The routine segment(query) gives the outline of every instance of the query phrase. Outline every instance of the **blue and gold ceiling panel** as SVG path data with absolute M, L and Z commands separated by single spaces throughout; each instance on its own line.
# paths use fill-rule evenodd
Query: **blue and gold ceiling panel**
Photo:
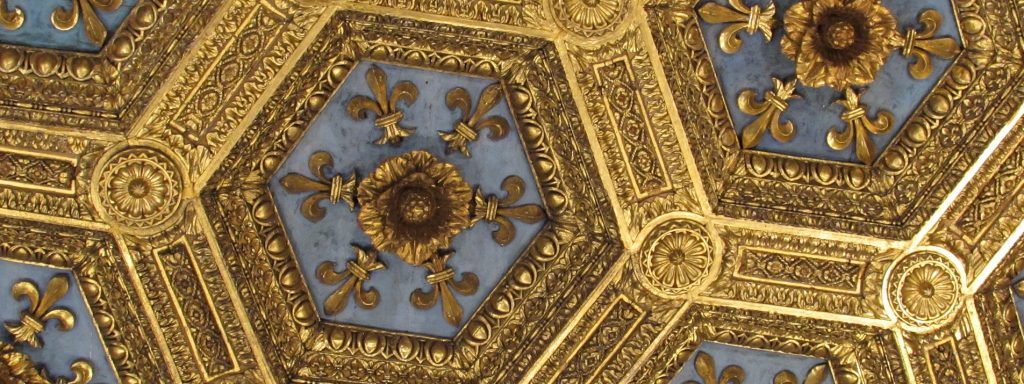
M 814 7 L 792 0 L 725 1 L 714 0 L 697 5 L 704 39 L 734 126 L 744 148 L 832 161 L 872 163 L 899 131 L 944 74 L 961 48 L 961 39 L 950 0 L 909 1 L 882 1 L 881 5 L 861 12 L 841 1 L 818 1 Z M 852 49 L 868 51 L 869 46 L 879 45 L 871 58 L 862 63 L 843 58 L 840 50 L 830 48 L 821 67 L 816 69 L 805 61 L 812 60 L 810 48 L 794 52 L 800 44 L 814 45 L 821 36 L 814 36 L 794 16 L 801 12 L 810 12 L 806 21 L 810 25 L 818 21 L 812 18 L 871 17 L 889 23 L 876 31 L 863 26 L 840 22 L 836 34 L 850 28 Z M 865 114 L 873 124 L 858 128 L 852 117 L 854 113 Z M 852 143 L 843 145 L 838 138 L 850 130 L 855 131 Z M 848 88 L 856 93 L 856 102 L 845 93 Z M 870 151 L 858 156 L 858 146 Z M 875 118 L 890 116 L 886 121 Z M 855 103 L 847 107 L 846 100 Z
M 0 297 L 0 321 L 5 325 L 0 331 L 0 349 L 4 355 L 13 352 L 27 355 L 34 367 L 43 369 L 47 377 L 54 381 L 60 378 L 86 380 L 75 382 L 110 383 L 118 382 L 90 309 L 83 299 L 79 281 L 70 271 L 4 259 L 0 259 L 0 287 L 3 291 Z
M 58 50 L 89 52 L 98 52 L 106 42 L 108 36 L 121 25 L 138 0 L 94 0 L 90 1 L 72 0 L 0 0 L 0 6 L 6 5 L 6 10 L 0 9 L 0 43 Z
M 324 320 L 441 337 L 453 337 L 546 222 L 537 188 L 500 82 L 495 80 L 365 61 L 356 65 L 270 181 L 270 187 L 311 293 Z M 442 305 L 424 304 L 436 302 L 439 293 Z M 446 283 L 430 284 L 435 279 Z
M 669 384 L 706 384 L 729 383 L 741 384 L 745 383 L 758 384 L 762 383 L 823 384 L 834 384 L 832 374 L 826 361 L 818 358 L 735 346 L 713 342 L 704 342 L 694 351 L 683 367 L 671 380 Z

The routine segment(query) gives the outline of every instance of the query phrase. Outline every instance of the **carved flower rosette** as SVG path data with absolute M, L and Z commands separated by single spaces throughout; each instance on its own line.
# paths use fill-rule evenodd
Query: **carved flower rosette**
M 358 198 L 361 208 L 358 217 L 359 226 L 370 238 L 375 248 L 398 255 L 402 260 L 412 265 L 420 265 L 437 254 L 437 250 L 448 248 L 453 237 L 470 225 L 470 202 L 472 198 L 472 189 L 460 176 L 455 166 L 440 161 L 425 151 L 412 151 L 385 161 L 359 185 Z
M 850 86 L 870 84 L 892 50 L 902 45 L 903 41 L 897 30 L 896 18 L 877 0 L 821 0 L 799 2 L 790 7 L 784 17 L 785 35 L 781 42 L 782 52 L 796 63 L 797 78 L 803 83 L 812 87 L 829 86 L 836 89 L 844 89 Z

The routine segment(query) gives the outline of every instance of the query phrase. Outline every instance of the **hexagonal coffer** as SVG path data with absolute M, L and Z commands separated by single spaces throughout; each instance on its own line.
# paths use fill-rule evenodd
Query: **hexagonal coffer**
M 921 101 L 928 97 L 962 48 L 962 40 L 953 8 L 949 0 L 911 2 L 893 1 L 858 1 L 849 6 L 840 1 L 803 2 L 791 0 L 705 1 L 695 7 L 701 19 L 700 28 L 733 124 L 744 148 L 821 160 L 872 164 L 916 112 Z
M 445 338 L 454 337 L 543 227 L 546 217 L 535 181 L 500 83 L 489 79 L 363 61 L 355 65 L 268 182 L 303 277 L 321 319 L 331 322 Z

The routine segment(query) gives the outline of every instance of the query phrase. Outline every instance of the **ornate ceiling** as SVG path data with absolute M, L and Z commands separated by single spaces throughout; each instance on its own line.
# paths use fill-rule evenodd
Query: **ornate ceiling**
M 1024 2 L 1001 0 L 492 0 L 0 0 L 0 201 L 0 383 L 322 383 L 927 383 L 1024 383 L 1024 123 Z

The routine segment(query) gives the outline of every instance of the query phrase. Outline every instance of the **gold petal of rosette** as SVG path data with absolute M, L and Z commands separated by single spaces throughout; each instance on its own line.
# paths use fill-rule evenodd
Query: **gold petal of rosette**
M 788 9 L 784 18 L 785 35 L 781 43 L 783 53 L 796 63 L 797 78 L 804 84 L 813 87 L 829 86 L 841 90 L 851 86 L 865 85 L 871 83 L 892 50 L 902 45 L 902 36 L 898 33 L 896 20 L 878 0 L 806 0 L 795 4 Z
M 360 183 L 358 191 L 358 200 L 361 207 L 358 217 L 359 226 L 369 236 L 374 247 L 382 251 L 394 253 L 410 265 L 419 265 L 449 246 L 452 238 L 470 225 L 470 205 L 472 190 L 459 174 L 456 166 L 440 161 L 426 151 L 413 151 L 383 161 L 373 173 Z
M 14 383 L 23 384 L 48 384 L 49 382 L 36 367 L 29 356 L 14 349 L 12 345 L 0 341 L 0 384 Z

